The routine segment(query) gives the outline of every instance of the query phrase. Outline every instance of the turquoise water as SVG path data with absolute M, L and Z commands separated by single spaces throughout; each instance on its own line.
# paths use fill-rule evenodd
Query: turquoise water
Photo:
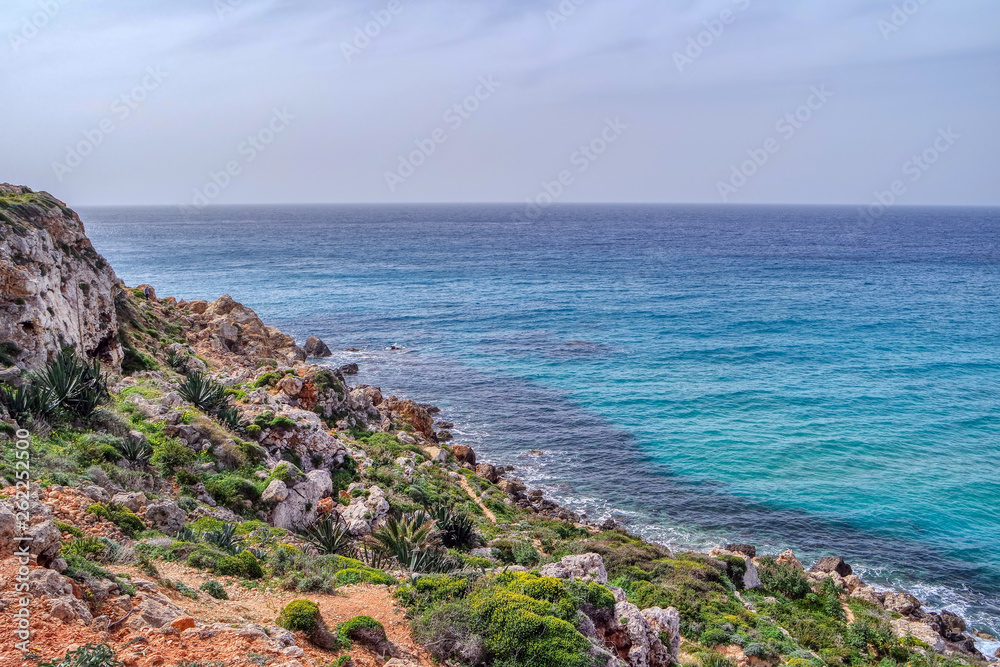
M 634 529 L 674 545 L 706 546 L 725 540 L 750 541 L 772 552 L 790 547 L 809 557 L 836 552 L 884 584 L 905 585 L 933 603 L 967 614 L 982 628 L 1000 629 L 1000 416 L 1000 211 L 993 209 L 895 209 L 873 224 L 844 208 L 561 207 L 537 221 L 518 221 L 513 208 L 494 206 L 220 208 L 186 220 L 173 209 L 85 209 L 81 213 L 96 246 L 129 284 L 153 283 L 159 294 L 210 299 L 227 292 L 301 339 L 315 332 L 340 351 L 334 360 L 361 363 L 362 381 L 442 406 L 462 441 L 471 442 L 484 458 L 517 466 L 524 477 L 591 519 L 614 515 Z

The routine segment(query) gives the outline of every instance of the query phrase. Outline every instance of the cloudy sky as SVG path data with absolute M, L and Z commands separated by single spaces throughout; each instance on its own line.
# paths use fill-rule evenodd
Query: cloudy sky
M 75 205 L 231 203 L 522 201 L 550 190 L 564 202 L 866 203 L 899 182 L 899 203 L 999 205 L 1000 3 L 990 0 L 569 0 L 121 0 L 5 0 L 0 21 L 0 128 L 0 179 L 50 191 Z

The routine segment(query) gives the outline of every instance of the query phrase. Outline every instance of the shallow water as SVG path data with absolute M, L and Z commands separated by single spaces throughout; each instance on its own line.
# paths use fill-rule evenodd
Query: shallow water
M 359 361 L 362 381 L 443 407 L 460 440 L 472 443 L 484 458 L 518 466 L 524 477 L 591 519 L 614 514 L 650 536 L 677 545 L 708 546 L 724 540 L 750 541 L 771 552 L 790 547 L 809 557 L 835 552 L 884 585 L 906 585 L 937 606 L 947 606 L 996 633 L 1000 625 L 1000 416 L 1000 246 L 1000 209 L 896 209 L 874 224 L 843 208 L 590 206 L 554 208 L 540 221 L 512 222 L 513 208 L 498 206 L 412 206 L 408 207 L 238 207 L 213 209 L 187 220 L 169 208 L 84 209 L 81 213 L 94 243 L 129 284 L 154 283 L 160 295 L 212 299 L 226 292 L 296 336 L 321 335 L 334 349 L 359 348 L 361 353 L 337 353 L 335 361 Z

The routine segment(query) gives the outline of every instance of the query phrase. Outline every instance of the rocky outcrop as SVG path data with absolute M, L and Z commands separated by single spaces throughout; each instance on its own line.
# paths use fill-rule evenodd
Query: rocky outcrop
M 540 573 L 544 577 L 552 577 L 562 579 L 578 579 L 595 582 L 603 585 L 608 583 L 608 575 L 602 557 L 594 552 L 581 555 L 572 555 L 564 557 L 557 563 L 548 564 L 542 567 Z
M 296 531 L 305 529 L 314 523 L 318 517 L 318 506 L 321 499 L 330 496 L 333 490 L 333 485 L 330 473 L 326 470 L 313 470 L 306 474 L 304 479 L 287 490 L 287 496 L 281 501 L 276 504 L 269 514 L 269 523 L 278 527 Z
M 82 357 L 99 360 L 114 367 L 122 362 L 123 350 L 119 341 L 115 299 L 122 289 L 121 282 L 106 261 L 93 247 L 77 214 L 47 193 L 35 193 L 24 187 L 0 184 L 0 356 L 0 368 L 15 363 L 26 368 L 38 368 L 53 358 L 66 346 L 73 346 Z
M 391 508 L 383 490 L 377 486 L 373 486 L 367 490 L 367 495 L 353 499 L 348 507 L 336 509 L 341 521 L 352 535 L 360 536 L 369 534 L 386 519 Z
M 168 535 L 174 535 L 183 528 L 186 520 L 186 512 L 179 507 L 174 501 L 159 501 L 148 506 L 145 512 L 145 518 L 152 526 Z
M 820 559 L 810 570 L 810 572 L 821 573 L 835 573 L 843 577 L 845 577 L 852 574 L 852 567 L 839 557 L 828 556 Z
M 273 327 L 265 325 L 253 310 L 237 302 L 230 295 L 225 295 L 213 302 L 199 301 L 178 301 L 175 305 L 185 313 L 184 317 L 189 325 L 188 340 L 198 351 L 208 356 L 231 361 L 240 360 L 256 362 L 261 359 L 273 359 L 287 363 L 304 362 L 307 356 L 305 351 L 296 345 L 294 338 Z
M 657 614 L 656 629 L 644 613 L 635 605 L 628 602 L 621 602 L 615 605 L 616 624 L 607 637 L 618 649 L 618 654 L 624 658 L 630 667 L 666 667 L 674 663 L 677 657 L 662 642 L 659 633 L 660 621 Z M 675 641 L 671 637 L 671 645 Z M 671 610 L 676 614 L 676 610 Z M 679 648 L 679 638 L 677 644 Z

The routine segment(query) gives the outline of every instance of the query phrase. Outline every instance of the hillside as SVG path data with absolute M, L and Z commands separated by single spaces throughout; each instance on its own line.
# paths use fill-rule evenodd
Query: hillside
M 46 193 L 0 184 L 0 444 L 0 637 L 5 642 L 0 665 L 44 664 L 158 666 L 430 665 L 696 667 L 950 666 L 984 664 L 965 622 L 953 613 L 926 611 L 914 596 L 867 586 L 842 559 L 830 556 L 807 568 L 790 551 L 764 556 L 751 545 L 730 544 L 706 553 L 679 553 L 645 541 L 614 524 L 588 525 L 503 470 L 479 460 L 472 448 L 455 443 L 435 407 L 348 382 L 357 368 L 323 365 L 324 343 L 311 338 L 304 347 L 226 295 L 213 302 L 160 298 L 150 284 L 127 289 L 92 247 L 77 215 Z

